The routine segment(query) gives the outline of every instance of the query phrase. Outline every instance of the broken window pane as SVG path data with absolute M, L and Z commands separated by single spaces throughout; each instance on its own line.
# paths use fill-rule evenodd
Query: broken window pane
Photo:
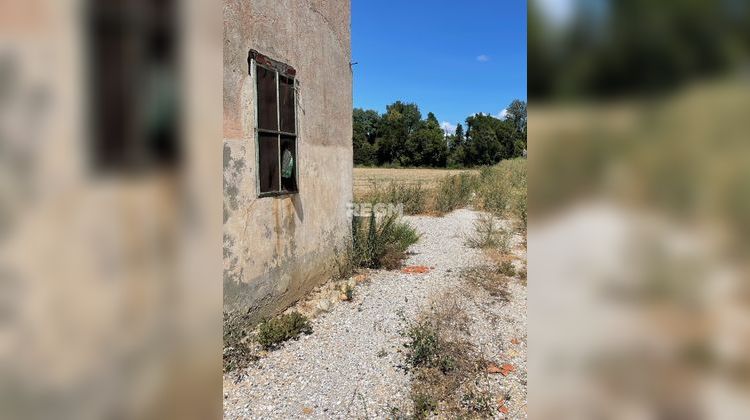
M 277 97 L 276 74 L 275 72 L 256 65 L 257 73 L 257 78 L 258 118 L 258 124 L 260 129 L 274 130 L 278 130 Z
M 281 131 L 289 133 L 295 133 L 295 102 L 294 79 L 280 76 L 279 81 L 280 111 L 281 127 Z
M 278 192 L 280 188 L 279 183 L 279 149 L 278 136 L 274 134 L 259 133 L 259 174 L 260 193 Z
M 297 156 L 295 143 L 296 139 L 292 136 L 282 136 L 280 148 L 281 152 L 281 178 L 282 190 L 289 192 L 296 192 L 297 190 L 296 178 L 297 168 Z

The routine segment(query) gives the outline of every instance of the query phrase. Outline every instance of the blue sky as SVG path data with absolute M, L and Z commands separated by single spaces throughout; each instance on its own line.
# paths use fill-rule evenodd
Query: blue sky
M 398 100 L 417 103 L 424 116 L 429 112 L 434 112 L 439 121 L 454 125 L 465 120 L 467 116 L 480 112 L 499 115 L 514 98 L 526 100 L 526 29 L 527 25 L 526 0 L 476 0 L 472 1 L 440 0 L 352 0 L 352 61 L 359 63 L 354 66 L 354 106 L 384 112 L 386 105 Z

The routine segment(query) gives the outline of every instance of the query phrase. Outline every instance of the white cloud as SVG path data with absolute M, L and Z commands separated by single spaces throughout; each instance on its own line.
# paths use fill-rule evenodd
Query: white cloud
M 441 127 L 446 133 L 451 135 L 456 133 L 455 132 L 457 126 L 449 122 L 445 121 L 441 123 Z
M 490 57 L 487 55 L 486 55 L 483 54 L 476 57 L 476 60 L 483 63 L 486 62 L 490 61 Z
M 498 113 L 498 114 L 494 116 L 499 119 L 504 120 L 509 116 L 509 113 L 507 109 L 504 109 Z

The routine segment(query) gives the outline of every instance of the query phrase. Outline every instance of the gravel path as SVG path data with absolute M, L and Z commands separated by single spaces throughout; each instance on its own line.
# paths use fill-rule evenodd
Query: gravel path
M 370 274 L 370 280 L 356 287 L 353 302 L 340 302 L 313 320 L 313 334 L 288 343 L 282 348 L 269 354 L 241 374 L 224 375 L 224 418 L 386 418 L 391 412 L 391 408 L 408 406 L 410 376 L 401 368 L 404 320 L 412 320 L 430 301 L 448 293 L 462 294 L 460 274 L 461 269 L 483 263 L 485 258 L 481 252 L 465 246 L 465 235 L 471 232 L 478 213 L 467 210 L 460 210 L 440 218 L 417 216 L 404 217 L 422 234 L 421 240 L 410 249 L 412 253 L 405 265 L 423 265 L 435 268 L 426 274 L 405 274 L 398 271 L 375 271 Z M 511 301 L 504 304 L 488 296 L 472 296 L 466 308 L 472 320 L 472 337 L 477 337 L 477 345 L 491 360 L 510 361 L 518 368 L 509 376 L 492 375 L 492 381 L 512 398 L 506 404 L 511 418 L 525 418 L 525 395 L 526 287 L 514 282 L 510 287 Z M 518 345 L 509 344 L 512 339 L 520 340 Z

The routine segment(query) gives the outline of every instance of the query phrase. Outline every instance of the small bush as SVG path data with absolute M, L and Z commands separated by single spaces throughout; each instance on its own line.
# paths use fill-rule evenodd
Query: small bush
M 467 238 L 466 242 L 468 246 L 475 248 L 483 248 L 481 249 L 493 248 L 498 250 L 502 253 L 510 253 L 511 233 L 502 228 L 491 214 L 482 214 L 476 221 L 474 225 L 474 233 Z
M 516 271 L 512 263 L 508 261 L 503 261 L 505 262 L 502 262 L 499 268 L 499 272 L 504 275 L 508 277 L 513 277 L 516 275 Z
M 510 294 L 508 290 L 508 278 L 500 272 L 500 268 L 492 264 L 488 264 L 467 268 L 462 273 L 462 278 L 472 286 L 477 287 L 486 291 L 492 296 L 507 302 L 510 298 Z
M 505 160 L 494 166 L 482 169 L 479 178 L 479 185 L 477 189 L 477 206 L 499 217 L 505 217 L 512 216 L 518 219 L 522 228 L 525 229 L 526 223 L 527 177 L 526 160 L 522 159 Z
M 434 210 L 440 213 L 447 213 L 460 208 L 468 206 L 478 182 L 478 178 L 474 175 L 464 173 L 460 174 L 447 176 L 440 181 L 435 191 Z
M 486 400 L 470 400 L 462 399 L 468 390 L 476 387 L 476 383 L 486 364 L 474 347 L 465 337 L 470 333 L 468 327 L 470 319 L 461 306 L 455 301 L 446 296 L 409 326 L 402 334 L 407 338 L 405 358 L 409 368 L 413 371 L 410 395 L 412 406 L 412 414 L 414 418 L 429 418 L 439 407 L 441 418 L 475 418 L 477 413 L 484 413 Z M 481 391 L 477 389 L 474 393 L 478 395 Z
M 308 318 L 295 311 L 266 321 L 260 324 L 257 340 L 260 345 L 267 350 L 272 350 L 277 348 L 284 342 L 291 339 L 296 339 L 300 334 L 312 334 L 312 327 Z
M 440 347 L 437 332 L 426 323 L 418 323 L 410 328 L 406 334 L 409 340 L 405 346 L 409 349 L 407 356 L 407 362 L 414 367 L 433 367 L 437 365 L 440 352 Z
M 231 315 L 225 312 L 223 315 L 223 346 L 224 346 L 222 358 L 223 362 L 223 371 L 228 372 L 245 368 L 258 359 L 257 355 L 251 349 L 247 342 L 249 324 L 247 316 L 235 315 Z
M 414 406 L 414 417 L 417 419 L 425 419 L 429 417 L 437 408 L 437 402 L 428 394 L 419 393 L 412 395 L 412 399 Z
M 494 400 L 488 392 L 484 392 L 472 389 L 467 392 L 462 396 L 461 403 L 462 407 L 466 412 L 482 418 L 491 418 L 494 412 Z
M 359 217 L 352 217 L 352 258 L 356 266 L 366 268 L 384 268 L 391 269 L 398 268 L 405 257 L 407 248 L 419 240 L 419 235 L 413 227 L 401 221 L 397 215 L 389 215 L 378 220 L 373 212 L 366 221 Z
M 358 202 L 370 203 L 374 204 L 379 203 L 383 203 L 396 205 L 403 204 L 403 213 L 412 215 L 424 213 L 427 209 L 427 199 L 430 192 L 419 183 L 415 184 L 392 181 L 384 187 L 374 183 L 368 192 L 356 198 Z

